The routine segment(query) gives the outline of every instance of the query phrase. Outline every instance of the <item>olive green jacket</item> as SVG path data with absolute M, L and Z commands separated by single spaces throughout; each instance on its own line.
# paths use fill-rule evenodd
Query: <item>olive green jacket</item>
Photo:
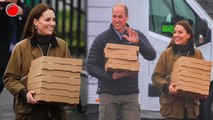
M 174 118 L 183 119 L 183 112 L 184 98 L 183 98 L 176 96 L 171 95 L 164 91 L 163 90 L 163 86 L 165 83 L 170 84 L 170 77 L 173 67 L 174 63 L 177 59 L 181 57 L 181 55 L 177 54 L 174 53 L 172 48 L 171 47 L 167 49 L 161 54 L 153 73 L 152 77 L 152 81 L 155 86 L 160 89 L 160 106 L 161 104 L 160 111 L 161 115 L 168 118 Z M 188 99 L 186 99 L 186 103 L 188 107 L 188 118 L 195 118 L 198 116 L 199 112 L 199 104 L 200 104 L 198 100 Z M 200 59 L 204 59 L 202 53 L 197 49 L 195 49 L 195 55 L 189 55 L 188 57 L 196 58 Z
M 25 86 L 20 82 L 21 78 L 22 78 L 28 75 L 30 66 L 31 66 L 31 61 L 43 55 L 41 48 L 32 40 L 25 39 L 16 44 L 16 45 L 11 56 L 5 72 L 3 80 L 4 84 L 4 85 L 8 90 L 14 97 L 14 111 L 16 115 L 16 119 L 18 118 L 22 119 L 21 116 L 17 116 L 20 114 L 30 114 L 32 110 L 36 105 L 31 105 L 25 102 L 19 95 L 20 90 L 22 89 L 26 89 L 26 86 Z M 52 56 L 65 58 L 71 57 L 70 52 L 64 40 L 54 37 L 54 41 L 55 45 L 50 44 L 50 45 L 47 56 Z M 41 118 L 37 118 L 40 116 L 36 116 L 36 119 L 42 120 L 42 115 Z M 31 120 L 32 116 L 25 119 Z

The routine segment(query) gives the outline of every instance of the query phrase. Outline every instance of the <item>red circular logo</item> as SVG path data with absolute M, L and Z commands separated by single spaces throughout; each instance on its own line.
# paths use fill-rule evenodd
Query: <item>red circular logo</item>
M 11 3 L 7 5 L 6 10 L 7 15 L 11 17 L 14 17 L 18 15 L 18 7 L 15 3 Z

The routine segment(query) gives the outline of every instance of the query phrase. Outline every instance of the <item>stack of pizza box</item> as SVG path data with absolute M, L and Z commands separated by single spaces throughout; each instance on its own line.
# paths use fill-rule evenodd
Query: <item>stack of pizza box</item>
M 105 65 L 105 69 L 106 71 L 115 70 L 124 70 L 135 71 L 139 71 L 140 67 L 140 64 L 138 60 L 138 55 L 139 47 L 137 46 L 130 45 L 118 44 L 112 43 L 108 43 L 105 48 L 104 50 L 106 61 Z
M 42 101 L 40 102 L 48 103 L 77 104 L 79 103 L 80 85 L 80 74 L 82 67 L 82 59 L 77 59 L 65 58 L 55 57 L 43 56 L 41 57 L 36 59 L 31 62 L 31 65 L 29 75 L 28 73 L 27 88 L 29 90 L 34 90 L 37 92 L 34 96 L 37 101 Z
M 183 56 L 179 58 L 174 64 L 171 76 L 171 83 L 174 84 L 174 88 L 178 91 L 178 95 L 186 98 L 197 99 L 199 99 L 203 97 L 208 95 L 209 91 L 209 87 L 210 83 L 211 75 L 212 62 L 203 60 L 201 59 L 192 58 L 188 57 L 183 57 Z

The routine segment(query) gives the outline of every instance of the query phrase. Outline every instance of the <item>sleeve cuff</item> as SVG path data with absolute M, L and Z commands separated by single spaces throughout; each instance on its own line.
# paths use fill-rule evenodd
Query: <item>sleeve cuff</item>
M 171 84 L 165 83 L 163 86 L 163 91 L 167 93 L 169 93 L 169 85 Z
M 23 89 L 21 89 L 19 95 L 26 103 L 27 101 L 26 95 L 28 91 L 29 90 Z

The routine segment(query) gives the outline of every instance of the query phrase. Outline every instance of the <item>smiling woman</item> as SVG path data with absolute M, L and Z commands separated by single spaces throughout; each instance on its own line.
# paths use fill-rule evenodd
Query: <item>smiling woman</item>
M 14 114 L 15 112 L 15 119 L 30 120 L 44 120 L 49 119 L 66 120 L 66 114 L 61 105 L 56 105 L 52 106 L 45 104 L 40 104 L 33 96 L 37 93 L 33 90 L 28 90 L 26 85 L 21 82 L 22 78 L 24 78 L 28 75 L 31 63 L 31 61 L 38 58 L 42 56 L 51 56 L 65 58 L 71 58 L 70 52 L 67 45 L 65 41 L 55 36 L 54 30 L 55 26 L 55 12 L 51 5 L 43 4 L 39 4 L 33 8 L 30 13 L 27 19 L 24 29 L 23 40 L 16 45 L 12 54 L 5 73 L 4 78 L 4 84 L 7 89 L 12 93 L 16 101 L 14 105 L 15 109 Z
M 190 25 L 187 21 L 181 20 L 175 24 L 175 28 L 174 30 L 173 37 L 166 50 L 163 51 L 160 56 L 153 72 L 152 77 L 153 84 L 160 90 L 160 112 L 162 116 L 166 118 L 166 120 L 175 119 L 173 120 L 181 119 L 185 119 L 196 120 L 196 119 L 199 114 L 199 100 L 191 98 L 186 98 L 178 96 L 178 92 L 175 88 L 176 85 L 171 81 L 171 75 L 173 68 L 175 62 L 182 56 L 200 59 L 204 59 L 202 54 L 201 51 L 194 47 L 193 37 L 193 33 L 192 29 Z
M 52 35 L 56 24 L 55 21 L 55 16 L 54 11 L 50 10 L 46 10 L 39 19 L 34 19 L 34 20 L 33 22 L 37 32 L 39 33 L 37 34 L 46 35 Z
M 28 37 L 32 38 L 33 37 L 37 34 L 44 35 L 54 35 L 54 29 L 56 24 L 55 21 L 55 10 L 49 5 L 45 5 L 48 7 L 43 7 L 42 5 L 44 4 L 38 4 L 33 10 L 32 8 L 31 14 L 28 19 L 25 27 L 24 30 L 23 38 L 27 38 Z
M 188 40 L 189 39 L 191 34 L 186 31 L 183 26 L 179 25 L 176 25 L 174 30 L 173 37 L 174 41 L 175 39 L 175 44 L 178 45 L 183 45 L 187 44 Z

